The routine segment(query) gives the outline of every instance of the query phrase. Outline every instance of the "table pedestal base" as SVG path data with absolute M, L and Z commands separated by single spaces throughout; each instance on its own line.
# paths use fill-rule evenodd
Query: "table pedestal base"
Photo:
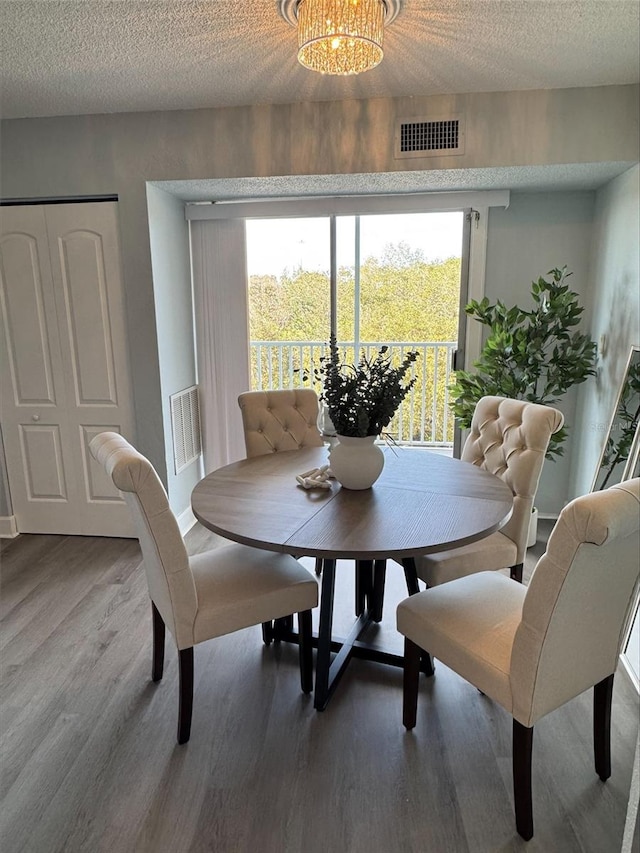
M 325 709 L 350 660 L 356 658 L 402 667 L 404 663 L 403 655 L 387 652 L 360 639 L 368 627 L 382 620 L 385 561 L 368 562 L 357 564 L 356 605 L 361 611 L 346 638 L 332 638 L 336 559 L 324 559 L 322 563 L 319 631 L 312 641 L 317 650 L 314 708 L 320 711 Z M 298 643 L 298 635 L 292 629 L 291 621 L 278 619 L 274 631 L 273 639 Z M 409 595 L 419 592 L 414 560 L 410 558 L 403 561 Z M 429 654 L 425 651 L 421 658 L 421 670 L 427 675 L 434 675 L 433 663 Z

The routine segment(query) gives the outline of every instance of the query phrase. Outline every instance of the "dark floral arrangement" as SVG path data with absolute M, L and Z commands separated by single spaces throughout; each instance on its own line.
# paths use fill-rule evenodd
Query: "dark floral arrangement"
M 320 398 L 324 403 L 337 434 L 352 437 L 379 436 L 389 424 L 404 398 L 415 383 L 416 378 L 406 380 L 406 375 L 420 354 L 416 351 L 410 351 L 404 357 L 400 365 L 394 368 L 388 346 L 382 346 L 375 357 L 367 358 L 363 353 L 357 365 L 342 363 L 335 336 L 331 335 L 329 346 L 330 356 L 322 359 L 322 366 L 318 372 L 323 376 L 323 390 Z

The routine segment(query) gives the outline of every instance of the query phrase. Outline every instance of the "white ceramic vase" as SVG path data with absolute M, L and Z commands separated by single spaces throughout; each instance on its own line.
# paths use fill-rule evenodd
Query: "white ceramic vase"
M 381 474 L 384 464 L 384 455 L 380 447 L 375 444 L 377 436 L 353 437 L 337 435 L 338 442 L 331 447 L 329 454 L 329 462 L 332 473 L 338 482 L 345 488 L 353 490 L 363 490 L 371 487 Z

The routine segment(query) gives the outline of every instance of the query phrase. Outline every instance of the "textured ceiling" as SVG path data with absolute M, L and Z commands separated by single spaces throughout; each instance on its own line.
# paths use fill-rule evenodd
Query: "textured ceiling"
M 152 182 L 157 186 L 183 200 L 197 202 L 216 200 L 225 200 L 357 195 L 463 191 L 501 189 L 525 191 L 589 190 L 598 188 L 635 164 L 631 162 L 568 164 L 533 167 L 515 167 L 402 172 L 369 174 L 284 176 L 186 181 L 172 181 Z
M 296 61 L 296 31 L 279 16 L 277 0 L 168 0 L 161 2 L 82 0 L 0 1 L 0 64 L 3 118 L 197 108 L 264 103 L 604 85 L 639 81 L 639 0 L 404 0 L 401 13 L 385 34 L 385 58 L 379 67 L 355 78 L 328 78 L 301 68 Z

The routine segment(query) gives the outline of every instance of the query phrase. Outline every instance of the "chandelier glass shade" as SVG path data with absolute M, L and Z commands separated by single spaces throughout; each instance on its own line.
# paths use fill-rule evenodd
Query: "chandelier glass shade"
M 299 45 L 298 60 L 305 67 L 324 74 L 348 75 L 361 73 L 377 66 L 383 58 L 383 32 L 386 8 L 383 0 L 300 0 L 297 7 L 298 41 Z

